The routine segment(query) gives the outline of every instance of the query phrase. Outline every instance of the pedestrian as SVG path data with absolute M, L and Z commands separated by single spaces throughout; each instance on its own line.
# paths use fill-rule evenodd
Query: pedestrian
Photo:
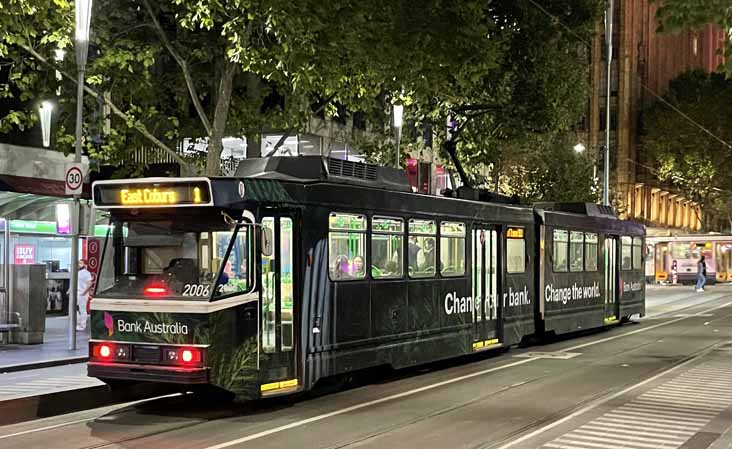
M 87 302 L 89 299 L 89 295 L 93 285 L 93 278 L 91 274 L 87 269 L 87 261 L 82 259 L 78 263 L 78 275 L 77 290 L 78 294 L 77 299 L 77 320 L 76 331 L 86 331 L 88 314 L 87 313 Z
M 706 271 L 705 257 L 702 255 L 700 259 L 697 264 L 697 277 L 696 292 L 703 292 L 707 274 Z

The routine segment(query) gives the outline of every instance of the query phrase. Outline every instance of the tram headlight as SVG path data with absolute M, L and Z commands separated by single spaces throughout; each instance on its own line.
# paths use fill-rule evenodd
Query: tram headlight
M 182 348 L 170 348 L 164 350 L 165 363 L 170 364 L 188 366 L 201 366 L 203 357 L 201 349 L 195 348 L 186 347 Z
M 179 359 L 183 364 L 190 365 L 195 365 L 200 364 L 202 358 L 200 350 L 193 348 L 184 348 L 179 350 Z
M 106 342 L 100 343 L 92 343 L 92 358 L 108 361 L 128 361 L 130 358 L 130 349 L 129 345 L 119 344 L 114 344 Z

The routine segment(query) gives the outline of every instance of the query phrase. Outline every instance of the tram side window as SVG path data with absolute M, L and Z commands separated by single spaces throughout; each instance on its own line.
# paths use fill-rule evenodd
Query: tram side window
M 372 231 L 371 242 L 371 275 L 375 279 L 401 278 L 403 275 L 403 251 L 404 221 L 398 218 L 382 217 L 373 217 L 371 224 Z
M 331 280 L 340 281 L 363 279 L 366 273 L 365 253 L 366 233 L 366 219 L 364 215 L 340 213 L 331 213 L 329 219 L 329 270 Z
M 570 258 L 570 272 L 582 272 L 584 263 L 583 256 L 584 236 L 582 232 L 570 231 L 570 238 L 569 250 Z
M 598 249 L 598 238 L 597 234 L 593 233 L 585 233 L 585 271 L 597 271 Z
M 465 224 L 454 222 L 440 222 L 440 271 L 442 276 L 449 277 L 462 276 L 465 272 Z
M 628 236 L 621 236 L 621 270 L 632 270 L 632 238 Z
M 568 253 L 569 233 L 565 230 L 553 230 L 553 271 L 558 272 L 564 272 L 568 271 Z
M 640 270 L 642 267 L 642 239 L 638 237 L 634 237 L 632 241 L 632 266 L 634 270 Z
M 411 278 L 425 278 L 435 276 L 435 251 L 437 230 L 435 221 L 418 219 L 409 219 L 408 264 L 409 274 Z
M 217 273 L 222 263 L 224 265 L 216 288 L 214 292 L 214 297 L 221 297 L 248 291 L 249 287 L 250 260 L 248 256 L 251 245 L 249 238 L 249 228 L 245 226 L 241 226 L 234 238 L 233 244 L 227 258 L 224 260 L 230 242 L 232 238 L 233 233 L 212 233 L 209 236 L 213 245 L 212 251 L 215 257 L 212 262 L 214 273 Z
M 524 228 L 509 228 L 507 232 L 507 273 L 521 273 L 525 272 L 525 249 Z

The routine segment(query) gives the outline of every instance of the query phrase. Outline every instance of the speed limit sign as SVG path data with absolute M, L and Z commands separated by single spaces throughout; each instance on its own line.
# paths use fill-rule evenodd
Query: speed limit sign
M 68 195 L 76 195 L 82 193 L 83 180 L 84 178 L 82 169 L 82 165 L 79 163 L 71 163 L 66 165 L 65 180 L 65 193 Z

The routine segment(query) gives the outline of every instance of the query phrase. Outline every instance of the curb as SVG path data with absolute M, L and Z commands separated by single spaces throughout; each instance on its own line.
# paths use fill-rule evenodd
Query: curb
M 116 404 L 151 398 L 180 391 L 172 387 L 158 384 L 136 384 L 128 387 L 112 390 L 106 385 L 102 385 L 20 398 L 0 401 L 0 426 L 15 424 L 36 419 L 43 418 L 91 409 Z
M 81 363 L 86 363 L 89 359 L 88 355 L 87 356 L 79 357 L 60 359 L 48 360 L 25 364 L 14 365 L 0 366 L 0 373 L 7 373 L 14 372 L 37 369 Z

